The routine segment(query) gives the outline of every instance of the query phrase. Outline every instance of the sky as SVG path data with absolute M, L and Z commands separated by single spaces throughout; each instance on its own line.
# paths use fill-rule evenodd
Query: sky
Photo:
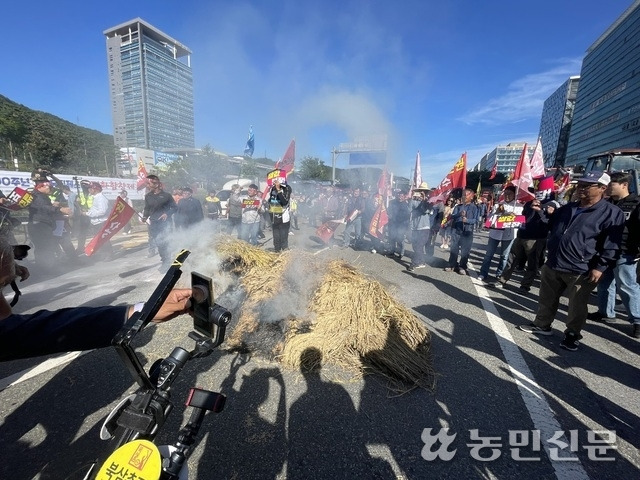
M 2 8 L 3 51 L 0 72 L 0 94 L 33 109 L 48 112 L 79 125 L 112 134 L 104 30 L 139 16 L 192 50 L 191 64 L 193 68 L 196 148 L 206 145 L 230 155 L 242 154 L 251 125 L 255 135 L 255 157 L 266 156 L 274 160 L 283 156 L 291 140 L 296 139 L 296 158 L 317 157 L 330 167 L 333 149 L 363 137 L 388 136 L 388 170 L 409 178 L 420 150 L 422 176 L 432 187 L 439 183 L 463 152 L 467 152 L 469 169 L 496 146 L 512 142 L 536 142 L 543 103 L 569 76 L 579 75 L 585 52 L 631 4 L 634 0 L 556 0 L 515 1 L 501 0 L 277 0 L 257 1 L 183 0 L 179 2 L 114 0 L 107 2 L 33 0 L 29 2 L 7 2 Z M 338 154 L 336 167 L 348 168 L 348 155 Z

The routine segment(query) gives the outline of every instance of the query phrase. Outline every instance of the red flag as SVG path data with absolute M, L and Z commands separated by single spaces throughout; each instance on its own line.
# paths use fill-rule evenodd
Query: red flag
M 416 156 L 416 160 L 414 172 L 412 186 L 411 184 L 411 189 L 417 188 L 422 183 L 421 168 L 421 160 L 420 151 L 418 151 Z
M 127 224 L 135 212 L 135 210 L 124 201 L 121 197 L 117 197 L 116 202 L 107 220 L 106 220 L 98 234 L 93 238 L 85 248 L 85 252 L 87 256 L 91 256 L 97 250 L 122 228 Z
M 431 192 L 430 201 L 433 201 L 435 197 L 442 198 L 442 199 L 446 198 L 453 189 L 459 188 L 463 188 L 466 186 L 467 158 L 466 152 L 464 152 L 447 175 L 435 189 Z
M 32 203 L 33 197 L 32 193 L 26 190 L 19 187 L 14 187 L 13 191 L 6 197 L 8 203 L 3 204 L 2 206 L 10 210 L 19 210 L 23 209 L 27 207 Z
M 532 178 L 534 179 L 544 177 L 545 175 L 545 170 L 541 143 L 541 139 L 539 137 L 535 148 L 530 162 Z
M 525 143 L 519 160 L 515 170 L 514 176 L 510 183 L 516 187 L 516 198 L 518 201 L 525 202 L 535 198 L 534 194 L 528 191 L 529 187 L 533 187 L 533 180 L 531 172 L 531 167 L 528 155 L 527 154 L 527 144 Z
M 342 222 L 333 220 L 329 220 L 321 225 L 316 230 L 316 236 L 311 237 L 312 240 L 319 241 L 318 243 L 328 244 L 332 238 L 337 228 Z
M 513 176 L 512 180 L 518 180 L 522 175 L 523 171 L 526 173 L 530 173 L 530 163 L 527 154 L 527 143 L 524 143 L 523 149 L 519 160 L 516 166 Z
M 547 200 L 551 199 L 551 196 L 554 191 L 554 181 L 553 176 L 549 176 L 540 179 L 537 183 L 536 194 L 536 198 L 539 200 Z
M 571 174 L 567 172 L 564 173 L 555 180 L 555 184 L 554 189 L 556 197 L 561 197 L 570 184 L 571 178 Z
M 497 161 L 496 161 L 493 166 L 491 172 L 489 179 L 489 180 L 493 180 L 496 177 L 497 173 Z
M 280 169 L 284 170 L 288 174 L 294 170 L 295 156 L 295 139 L 293 139 L 290 144 L 283 158 L 276 163 L 275 169 Z
M 368 230 L 369 234 L 377 238 L 382 238 L 384 229 L 384 227 L 388 222 L 388 216 L 383 196 L 379 194 L 375 196 L 375 200 L 377 207 L 375 212 L 373 216 Z
M 383 195 L 381 196 L 386 196 L 387 188 L 387 172 L 385 167 L 379 179 L 377 186 L 378 194 Z
M 387 183 L 387 172 L 385 168 L 381 174 L 377 186 L 378 190 L 377 195 L 374 196 L 374 200 L 376 209 L 374 214 L 368 227 L 369 234 L 378 238 L 382 238 L 384 226 L 388 223 L 388 216 L 386 208 Z
M 146 176 L 147 178 L 147 171 L 144 163 L 141 157 L 139 157 L 138 165 L 137 178 L 137 182 L 136 186 L 138 191 L 146 187 L 147 181 Z
M 452 180 L 453 188 L 465 188 L 466 184 L 467 162 L 467 155 L 465 151 L 461 157 L 458 161 L 454 166 L 452 170 Z

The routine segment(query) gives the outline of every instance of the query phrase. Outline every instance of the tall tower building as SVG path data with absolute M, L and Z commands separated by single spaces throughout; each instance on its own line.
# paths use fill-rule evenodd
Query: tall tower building
M 589 156 L 613 149 L 640 148 L 640 0 L 635 0 L 633 4 L 590 46 L 583 60 L 579 84 L 565 161 L 566 166 L 585 164 Z
M 572 76 L 549 97 L 545 100 L 542 113 L 539 135 L 541 140 L 545 167 L 564 166 L 569 136 L 580 78 L 579 76 Z
M 141 19 L 137 18 L 103 31 L 106 38 L 110 94 L 114 132 L 114 141 L 117 147 L 137 147 L 155 150 L 189 148 L 195 147 L 194 132 L 193 88 L 190 50 L 179 42 Z

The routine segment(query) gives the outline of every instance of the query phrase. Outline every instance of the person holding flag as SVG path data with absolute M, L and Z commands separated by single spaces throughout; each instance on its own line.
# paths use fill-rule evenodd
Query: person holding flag
M 105 195 L 102 192 L 102 186 L 96 181 L 90 183 L 88 190 L 89 194 L 93 198 L 91 207 L 86 211 L 81 214 L 89 218 L 90 226 L 90 233 L 94 236 L 100 231 L 102 226 L 107 220 L 110 211 L 109 202 Z M 113 248 L 111 242 L 107 239 L 103 244 L 104 260 L 110 260 L 113 255 Z
M 286 178 L 278 177 L 274 178 L 268 199 L 268 208 L 271 219 L 274 249 L 276 253 L 288 249 L 288 240 L 291 216 L 290 207 L 290 201 L 292 190 L 290 186 L 286 183 Z

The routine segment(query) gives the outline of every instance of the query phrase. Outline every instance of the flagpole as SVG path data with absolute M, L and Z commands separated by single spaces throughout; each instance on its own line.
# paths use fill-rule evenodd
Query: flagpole
M 335 186 L 335 178 L 336 160 L 336 152 L 335 146 L 332 150 L 332 186 Z

